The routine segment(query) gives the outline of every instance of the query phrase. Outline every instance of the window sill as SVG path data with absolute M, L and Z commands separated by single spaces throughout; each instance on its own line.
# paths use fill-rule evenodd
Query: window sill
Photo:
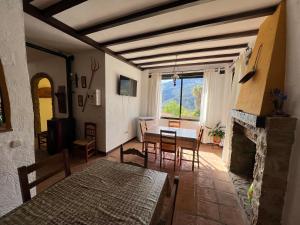
M 201 120 L 197 119 L 187 119 L 179 118 L 165 117 L 160 117 L 160 119 L 174 120 L 187 121 L 199 122 Z
M 0 133 L 9 132 L 13 131 L 13 130 L 10 126 L 10 128 L 4 126 L 6 125 L 1 125 L 3 126 L 0 126 Z

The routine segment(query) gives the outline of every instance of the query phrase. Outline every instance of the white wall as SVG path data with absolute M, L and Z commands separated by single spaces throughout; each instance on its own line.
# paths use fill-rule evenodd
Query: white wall
M 288 95 L 286 111 L 290 114 L 298 119 L 297 129 L 295 135 L 295 141 L 290 161 L 290 166 L 288 184 L 288 188 L 286 196 L 286 200 L 284 212 L 283 225 L 295 225 L 300 224 L 300 154 L 300 86 L 300 62 L 299 64 L 300 56 L 300 49 L 299 45 L 300 35 L 300 16 L 299 12 L 300 8 L 300 0 L 288 0 L 287 3 L 287 55 L 286 64 L 287 68 L 285 89 Z
M 85 51 L 78 53 L 74 55 L 75 58 L 73 64 L 73 69 L 72 67 L 73 74 L 77 73 L 79 80 L 78 85 L 79 83 L 78 89 L 73 86 L 74 91 L 73 98 L 73 104 L 74 116 L 76 120 L 76 132 L 77 138 L 84 138 L 84 122 L 92 122 L 96 123 L 97 127 L 97 146 L 98 150 L 105 152 L 106 147 L 105 142 L 105 137 L 106 133 L 105 128 L 105 74 L 104 53 L 97 50 L 92 50 L 90 51 Z M 91 58 L 94 58 L 99 64 L 99 70 L 95 73 L 93 81 L 90 89 L 101 89 L 101 106 L 95 106 L 87 104 L 84 112 L 82 112 L 82 107 L 78 107 L 78 95 L 82 95 L 85 97 L 87 92 L 87 88 L 82 88 L 80 80 L 81 76 L 86 76 L 87 86 L 89 84 L 91 76 Z
M 58 88 L 58 86 L 65 86 L 66 88 L 66 92 L 67 94 L 67 89 L 66 68 L 66 63 L 64 58 L 51 55 L 47 53 L 40 52 L 39 54 L 43 55 L 43 57 L 39 60 L 32 61 L 28 62 L 28 70 L 30 77 L 30 79 L 35 75 L 38 73 L 45 73 L 51 77 L 53 81 L 54 85 L 54 92 L 57 92 Z M 68 112 L 66 113 L 60 113 L 59 114 L 57 97 L 55 95 L 54 97 L 55 117 L 58 118 L 67 118 L 68 116 Z M 66 106 L 68 110 L 67 103 L 66 105 Z
M 106 151 L 110 151 L 121 144 L 135 137 L 136 137 L 137 119 L 140 114 L 141 92 L 141 80 L 142 72 L 139 70 L 105 53 L 105 83 L 106 91 L 105 89 L 106 109 Z M 123 75 L 133 79 L 137 80 L 137 97 L 121 96 L 117 94 L 118 81 L 120 75 Z
M 19 185 L 17 170 L 19 166 L 30 164 L 34 162 L 34 153 L 33 112 L 30 88 L 29 76 L 27 67 L 25 46 L 24 25 L 23 10 L 21 0 L 0 0 L 0 25 L 1 29 L 0 36 L 0 57 L 3 64 L 10 102 L 11 114 L 11 119 L 13 131 L 0 133 L 0 190 L 0 216 L 6 213 L 21 204 L 22 200 Z

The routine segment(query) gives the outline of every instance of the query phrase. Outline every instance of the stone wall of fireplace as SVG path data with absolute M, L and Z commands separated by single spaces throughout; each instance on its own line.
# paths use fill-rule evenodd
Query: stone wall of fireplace
M 287 117 L 269 117 L 265 118 L 264 127 L 258 127 L 237 116 L 233 120 L 233 130 L 231 140 L 231 157 L 229 165 L 230 173 L 240 199 L 241 205 L 245 210 L 245 214 L 248 219 L 250 225 L 281 225 L 282 211 L 284 203 L 284 198 L 286 190 L 290 154 L 294 140 L 294 133 L 296 125 L 296 119 Z M 253 197 L 251 203 L 247 197 L 247 190 L 253 181 Z

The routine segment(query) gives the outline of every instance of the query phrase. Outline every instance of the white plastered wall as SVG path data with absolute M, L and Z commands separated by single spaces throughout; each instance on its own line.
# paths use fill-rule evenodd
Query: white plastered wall
M 141 91 L 141 83 L 142 71 L 139 70 L 105 53 L 105 83 L 106 91 L 105 89 L 106 113 L 106 150 L 107 152 L 113 149 L 123 143 L 137 136 L 137 119 L 140 115 Z M 120 75 L 124 75 L 137 81 L 137 97 L 121 96 L 117 94 L 118 81 Z
M 300 0 L 287 0 L 287 43 L 286 66 L 286 77 L 285 90 L 288 96 L 286 107 L 286 111 L 294 117 L 298 118 L 298 122 L 296 131 L 295 136 L 295 141 L 292 152 L 290 160 L 290 165 L 288 182 L 288 186 L 284 211 L 284 215 L 282 225 L 295 225 L 300 224 L 300 154 L 300 86 L 299 88 L 300 80 L 300 50 L 299 46 L 300 34 L 300 16 L 299 12 L 300 8 Z
M 24 23 L 22 4 L 22 0 L 0 0 L 0 25 L 1 29 L 0 36 L 0 56 L 4 69 L 5 77 L 9 95 L 11 112 L 11 120 L 13 131 L 0 133 L 0 195 L 0 216 L 8 212 L 22 203 L 17 171 L 17 167 L 30 164 L 34 162 L 34 155 L 33 112 L 30 88 L 29 76 L 27 67 L 25 46 Z
M 66 96 L 67 94 L 67 90 L 66 69 L 66 62 L 64 58 L 55 56 L 45 53 L 40 53 L 44 55 L 46 55 L 40 60 L 39 60 L 28 62 L 28 70 L 30 78 L 30 79 L 35 75 L 39 73 L 44 73 L 48 75 L 52 78 L 54 86 L 54 92 L 58 92 L 58 86 L 65 86 L 66 88 Z M 58 102 L 56 96 L 54 96 L 55 117 L 58 118 L 67 118 L 68 116 L 68 112 L 66 113 L 59 113 L 58 106 Z M 68 110 L 67 104 L 66 100 L 66 106 Z

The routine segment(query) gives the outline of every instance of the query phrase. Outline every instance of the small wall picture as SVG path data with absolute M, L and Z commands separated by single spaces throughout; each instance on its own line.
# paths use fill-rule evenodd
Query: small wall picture
M 78 105 L 79 107 L 83 107 L 83 95 L 78 95 Z
M 81 76 L 81 84 L 82 88 L 86 88 L 86 76 Z

